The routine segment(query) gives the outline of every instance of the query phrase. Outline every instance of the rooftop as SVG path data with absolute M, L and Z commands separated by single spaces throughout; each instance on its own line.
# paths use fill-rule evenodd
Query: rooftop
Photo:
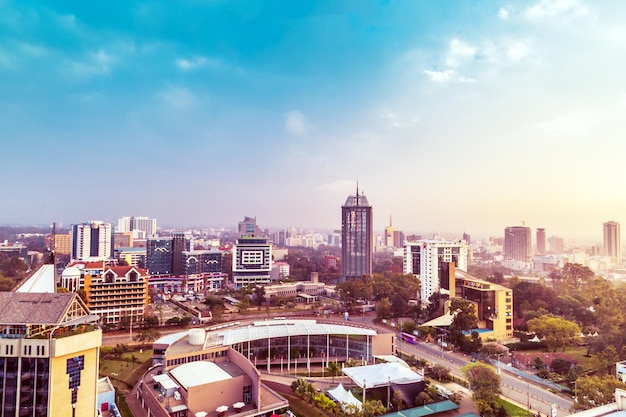
M 56 325 L 61 323 L 70 304 L 75 297 L 75 293 L 28 293 L 0 292 L 0 324 L 9 325 L 25 325 L 29 324 Z

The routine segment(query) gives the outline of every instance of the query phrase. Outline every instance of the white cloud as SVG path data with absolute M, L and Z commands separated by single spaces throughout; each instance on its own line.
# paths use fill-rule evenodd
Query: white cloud
M 508 19 L 509 15 L 509 10 L 506 8 L 500 8 L 498 11 L 497 15 L 500 19 L 504 20 Z
M 443 71 L 428 70 L 424 70 L 423 73 L 429 77 L 431 81 L 435 82 L 444 83 L 450 81 L 452 76 L 454 72 L 451 68 L 447 70 Z
M 476 48 L 471 45 L 470 44 L 455 38 L 450 41 L 449 47 L 447 53 L 446 61 L 446 65 L 452 68 L 457 67 L 460 63 L 460 61 L 465 59 L 469 57 L 474 57 L 476 53 Z
M 505 42 L 505 46 L 506 52 L 507 57 L 515 61 L 518 61 L 528 56 L 530 52 L 530 42 L 527 40 L 513 40 Z
M 307 134 L 312 130 L 312 126 L 308 118 L 301 112 L 297 110 L 291 110 L 285 114 L 285 124 L 284 128 L 287 133 L 294 136 L 303 136 Z
M 528 18 L 535 19 L 547 18 L 564 15 L 575 16 L 583 16 L 589 13 L 588 7 L 578 0 L 541 0 L 540 2 L 526 9 L 525 14 Z
M 199 57 L 195 57 L 190 59 L 180 58 L 176 60 L 176 66 L 181 69 L 185 71 L 191 71 L 200 68 L 205 68 L 213 70 L 218 70 L 224 67 L 224 62 L 219 59 L 210 57 L 205 57 L 201 56 Z
M 185 87 L 171 85 L 164 90 L 158 93 L 157 96 L 166 104 L 171 107 L 180 109 L 194 107 L 198 104 L 200 100 L 190 90 Z
M 101 49 L 94 53 L 90 53 L 84 62 L 80 62 L 74 61 L 69 63 L 69 68 L 73 75 L 84 77 L 88 77 L 102 75 L 108 75 L 111 70 L 111 65 L 113 61 L 112 57 Z
M 476 82 L 476 79 L 471 77 L 460 76 L 459 78 L 458 76 L 458 82 L 462 83 L 466 83 L 471 84 Z

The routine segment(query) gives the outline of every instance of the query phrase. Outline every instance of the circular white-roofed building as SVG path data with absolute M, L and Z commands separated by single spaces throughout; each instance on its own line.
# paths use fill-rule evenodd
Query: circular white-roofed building
M 271 367 L 281 367 L 284 371 L 296 366 L 309 366 L 313 363 L 327 366 L 330 361 L 344 362 L 350 359 L 372 364 L 376 355 L 391 355 L 395 353 L 395 339 L 393 334 L 379 334 L 373 329 L 363 326 L 354 326 L 344 322 L 322 322 L 315 320 L 275 319 L 245 323 L 237 322 L 206 329 L 206 335 L 203 345 L 198 345 L 197 333 L 180 333 L 166 336 L 154 342 L 153 346 L 154 352 L 153 363 L 171 367 L 199 359 L 211 359 L 225 349 L 232 348 L 241 354 L 257 367 L 271 372 Z

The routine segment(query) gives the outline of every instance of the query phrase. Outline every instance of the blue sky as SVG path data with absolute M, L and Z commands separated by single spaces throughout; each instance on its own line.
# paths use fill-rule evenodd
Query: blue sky
M 0 224 L 69 223 L 134 215 L 156 217 L 161 225 L 233 226 L 245 216 L 255 216 L 262 227 L 296 226 L 340 229 L 340 207 L 358 183 L 374 207 L 376 229 L 382 229 L 393 215 L 394 226 L 409 232 L 485 235 L 502 234 L 504 227 L 521 224 L 547 228 L 547 234 L 600 240 L 604 220 L 626 221 L 624 116 L 626 105 L 626 5 L 619 1 L 546 0 L 530 2 L 462 1 L 196 1 L 24 2 L 0 0 L 0 153 L 5 181 L 0 182 Z

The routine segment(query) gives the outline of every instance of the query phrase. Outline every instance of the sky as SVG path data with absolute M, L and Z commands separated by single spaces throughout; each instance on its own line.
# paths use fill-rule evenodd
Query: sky
M 624 191 L 626 76 L 626 3 L 619 1 L 547 0 L 523 1 L 368 1 L 364 0 L 236 1 L 205 0 L 76 2 L 0 0 L 0 157 L 3 179 L 0 183 L 0 224 L 70 224 L 96 219 L 116 222 L 120 216 L 156 217 L 160 225 L 234 227 L 246 216 L 256 217 L 261 228 L 298 227 L 341 229 L 341 206 L 357 187 L 373 205 L 375 229 L 383 229 L 392 220 L 394 228 L 410 233 L 437 233 L 449 237 L 502 235 L 506 226 L 546 227 L 546 235 L 601 242 L 603 221 L 626 222 L 626 195 Z

